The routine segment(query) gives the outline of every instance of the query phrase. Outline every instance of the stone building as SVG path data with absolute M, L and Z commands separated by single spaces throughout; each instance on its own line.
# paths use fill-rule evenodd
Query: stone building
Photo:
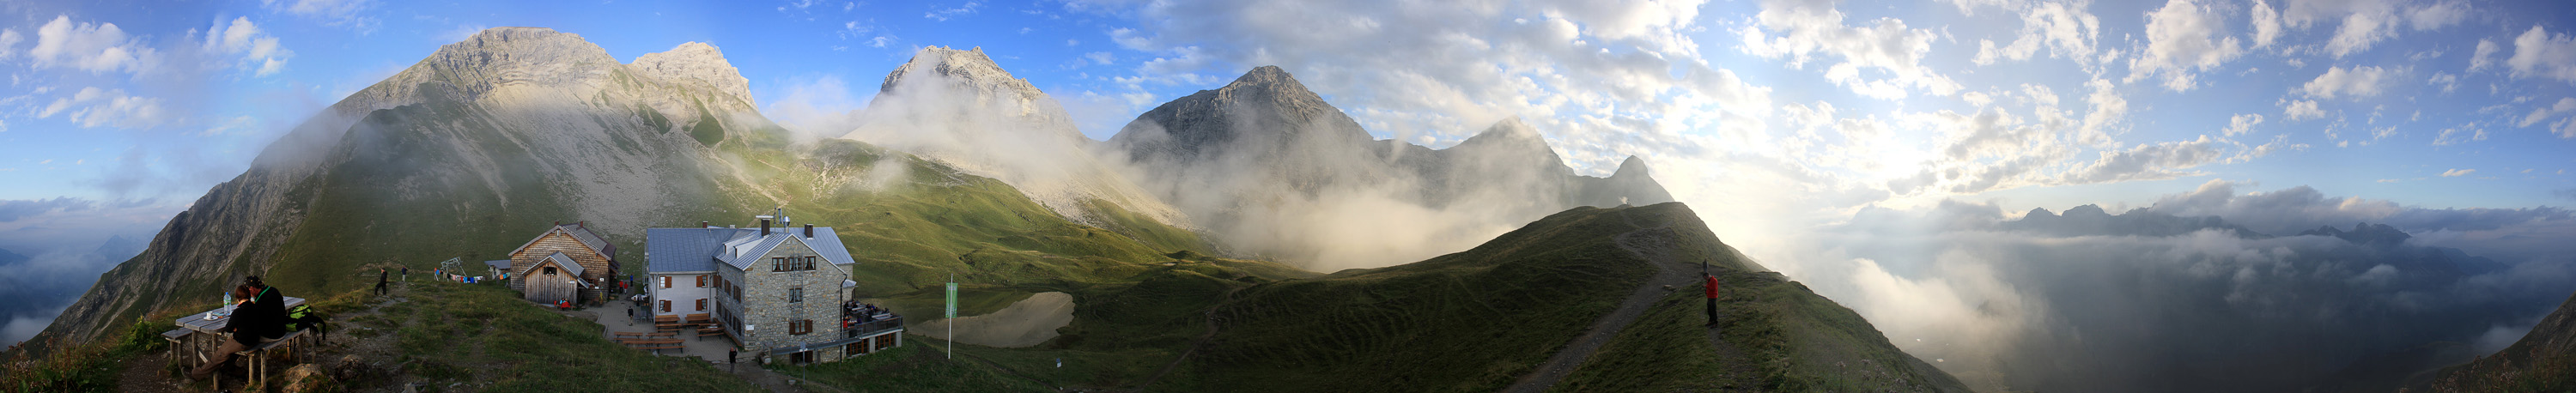
M 648 288 L 653 298 L 650 304 L 656 315 L 712 314 L 714 321 L 747 353 L 766 353 L 779 360 L 797 363 L 828 362 L 900 344 L 901 318 L 867 318 L 874 323 L 846 325 L 848 295 L 856 283 L 850 279 L 849 266 L 855 262 L 831 227 L 788 227 L 784 216 L 760 216 L 757 228 L 714 227 L 703 224 L 698 228 L 652 228 L 647 230 Z M 778 227 L 771 227 L 772 218 L 780 220 Z
M 559 301 L 597 299 L 601 284 L 609 282 L 620 270 L 619 262 L 615 259 L 616 247 L 586 228 L 586 222 L 563 224 L 558 222 L 543 233 L 510 253 L 509 284 L 512 289 L 520 291 L 526 300 L 549 304 Z

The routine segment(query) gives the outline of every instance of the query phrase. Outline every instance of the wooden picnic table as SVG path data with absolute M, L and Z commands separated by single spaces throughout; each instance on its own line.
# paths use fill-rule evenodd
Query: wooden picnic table
M 210 320 L 204 318 L 209 314 L 221 311 L 230 311 L 232 304 L 182 317 L 175 321 L 180 329 L 164 333 L 165 339 L 172 341 L 174 346 L 170 351 L 171 356 L 180 360 L 179 364 L 187 365 L 191 368 L 198 367 L 219 358 L 209 353 L 220 346 L 223 341 L 230 338 L 221 332 L 234 320 L 229 315 Z M 304 303 L 307 299 L 296 297 L 285 297 L 285 308 L 291 308 Z M 185 362 L 183 356 L 186 354 L 194 354 L 195 362 Z

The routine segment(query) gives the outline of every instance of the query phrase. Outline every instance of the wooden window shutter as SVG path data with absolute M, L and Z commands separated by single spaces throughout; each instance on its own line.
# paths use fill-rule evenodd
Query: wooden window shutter
M 697 275 L 696 278 L 697 278 L 696 287 L 700 288 L 704 288 L 708 286 L 707 279 L 706 275 Z
M 671 311 L 671 302 L 668 300 L 660 300 L 659 303 L 660 311 L 667 313 Z
M 705 311 L 707 307 L 707 299 L 697 299 L 695 303 L 695 311 Z
M 672 286 L 671 278 L 668 276 L 661 276 L 660 279 L 661 283 L 660 288 L 671 288 Z

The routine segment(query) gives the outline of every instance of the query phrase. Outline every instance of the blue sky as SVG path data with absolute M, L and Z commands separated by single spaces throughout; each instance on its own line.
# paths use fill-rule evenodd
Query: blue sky
M 1363 2 L 981 2 L 589 3 L 320 1 L 145 3 L 9 3 L 0 13 L 10 93 L 0 100 L 0 199 L 146 200 L 174 205 L 239 172 L 263 144 L 316 109 L 484 26 L 541 26 L 580 34 L 625 60 L 691 40 L 714 43 L 746 74 L 764 110 L 833 112 L 863 106 L 875 81 L 923 45 L 983 47 L 1003 66 L 1067 102 L 1092 137 L 1104 139 L 1134 114 L 1173 97 L 1220 84 L 1253 65 L 1281 64 L 1383 136 L 1444 147 L 1507 115 L 1533 118 L 1581 170 L 1603 174 L 1625 155 L 1644 155 L 1679 175 L 1718 179 L 1753 170 L 1809 180 L 1797 189 L 1846 197 L 1822 210 L 1956 198 L 2019 201 L 2041 205 L 2144 203 L 2213 179 L 2321 189 L 2430 207 L 2516 207 L 2567 203 L 2576 156 L 2569 156 L 2576 108 L 2561 109 L 2576 67 L 2564 3 L 2455 1 L 2079 3 L 1962 0 L 1957 2 L 1521 2 L 1456 6 Z M 1906 190 L 1888 182 L 1943 171 L 1983 172 Z M 2140 162 L 2080 177 L 2107 152 Z M 1991 138 L 1969 143 L 1980 115 L 2000 122 Z M 1817 124 L 1797 118 L 1830 105 Z M 1775 161 L 1760 169 L 1731 158 Z

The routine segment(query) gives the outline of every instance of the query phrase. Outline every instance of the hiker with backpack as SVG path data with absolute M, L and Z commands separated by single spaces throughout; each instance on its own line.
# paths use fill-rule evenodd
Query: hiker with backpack
M 221 330 L 230 334 L 230 338 L 217 348 L 212 356 L 214 360 L 189 372 L 190 379 L 203 379 L 236 358 L 235 354 L 281 337 L 287 333 L 286 326 L 287 313 L 284 306 L 284 296 L 273 288 L 265 285 L 258 276 L 250 276 L 230 292 L 236 300 L 230 323 Z

